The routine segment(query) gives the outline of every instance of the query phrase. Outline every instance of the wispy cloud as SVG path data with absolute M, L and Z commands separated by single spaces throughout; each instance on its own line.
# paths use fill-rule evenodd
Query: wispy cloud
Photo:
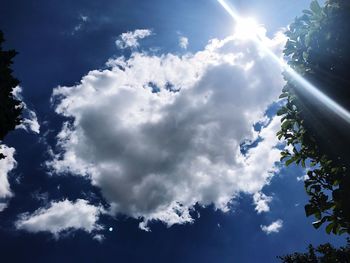
M 123 49 L 130 48 L 134 48 L 139 47 L 139 40 L 147 37 L 151 35 L 152 33 L 152 31 L 148 29 L 137 29 L 137 30 L 124 33 L 119 36 L 119 39 L 115 42 L 118 48 Z
M 16 126 L 16 129 L 23 129 L 28 132 L 32 132 L 38 134 L 40 133 L 40 125 L 35 111 L 31 110 L 24 101 L 23 97 L 22 96 L 22 87 L 18 86 L 13 90 L 13 92 L 14 96 L 21 101 L 21 105 L 23 109 L 22 112 L 22 119 L 21 124 Z
M 83 29 L 84 25 L 89 21 L 89 17 L 84 15 L 79 15 L 78 20 L 79 18 L 79 21 L 74 27 L 71 33 L 71 35 L 75 35 L 78 32 Z

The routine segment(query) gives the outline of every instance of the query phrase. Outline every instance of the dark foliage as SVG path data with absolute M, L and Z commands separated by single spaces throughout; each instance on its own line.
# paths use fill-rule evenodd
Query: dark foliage
M 310 198 L 309 202 L 305 207 L 306 215 L 315 217 L 314 227 L 318 228 L 326 222 L 326 232 L 335 234 L 350 233 L 350 123 L 340 117 L 314 97 L 297 85 L 289 75 L 285 72 L 286 85 L 283 89 L 281 97 L 286 99 L 286 104 L 277 112 L 282 118 L 281 129 L 278 133 L 279 139 L 284 138 L 292 150 L 286 150 L 281 153 L 286 165 L 293 163 L 299 164 L 308 169 L 308 178 L 305 182 L 305 187 Z M 310 10 L 305 10 L 303 15 L 295 19 L 286 33 L 289 39 L 284 50 L 284 54 L 289 57 L 289 65 L 301 75 L 311 82 L 323 92 L 346 109 L 350 109 L 350 2 L 343 0 L 326 1 L 324 8 L 315 1 L 311 3 Z
M 18 80 L 12 76 L 12 71 L 11 67 L 12 61 L 17 52 L 13 50 L 3 51 L 2 44 L 4 41 L 3 33 L 0 30 L 0 142 L 4 139 L 8 132 L 12 130 L 19 124 L 21 120 L 20 116 L 22 109 L 21 102 L 14 97 L 12 93 L 14 88 L 19 84 Z M 4 157 L 0 152 L 0 159 Z
M 296 253 L 284 256 L 277 257 L 284 263 L 350 263 L 350 241 L 348 238 L 346 247 L 335 248 L 329 243 L 319 246 L 315 248 L 310 244 L 306 253 Z

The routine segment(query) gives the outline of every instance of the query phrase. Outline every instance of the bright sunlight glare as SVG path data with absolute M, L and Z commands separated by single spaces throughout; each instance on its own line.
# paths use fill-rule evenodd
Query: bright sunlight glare
M 253 18 L 249 17 L 247 18 L 243 18 L 238 21 L 237 21 L 235 29 L 235 36 L 239 38 L 244 40 L 253 39 L 260 35 L 264 33 L 264 30 L 261 25 L 259 25 L 257 21 Z
M 235 21 L 237 25 L 235 30 L 239 29 L 238 33 L 241 32 L 246 36 L 257 44 L 269 57 L 280 65 L 289 75 L 291 77 L 307 92 L 314 97 L 329 109 L 335 113 L 344 120 L 348 123 L 350 123 L 350 112 L 335 101 L 322 92 L 316 87 L 300 75 L 288 65 L 285 61 L 281 59 L 269 49 L 261 38 L 259 34 L 261 28 L 255 20 L 251 18 L 242 18 L 235 9 L 231 6 L 224 0 L 217 0 L 220 4 Z

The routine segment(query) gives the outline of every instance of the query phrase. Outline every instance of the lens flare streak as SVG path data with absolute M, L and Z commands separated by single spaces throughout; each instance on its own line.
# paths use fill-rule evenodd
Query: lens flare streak
M 261 50 L 282 67 L 282 69 L 302 87 L 307 92 L 311 95 L 315 97 L 317 100 L 323 104 L 329 109 L 335 113 L 345 121 L 350 124 L 350 112 L 339 104 L 333 100 L 304 78 L 300 75 L 287 64 L 284 60 L 280 58 L 275 54 L 266 46 L 261 38 L 257 35 L 250 39 L 255 42 Z M 237 23 L 243 20 L 236 10 L 225 1 L 223 0 L 217 0 L 219 3 L 235 21 Z

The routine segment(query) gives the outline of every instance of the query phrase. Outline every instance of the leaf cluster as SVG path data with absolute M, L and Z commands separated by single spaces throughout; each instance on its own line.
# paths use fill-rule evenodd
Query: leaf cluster
M 13 50 L 3 51 L 2 44 L 4 41 L 3 33 L 0 30 L 0 141 L 2 141 L 9 131 L 13 130 L 21 121 L 21 117 L 20 117 L 22 110 L 21 102 L 13 96 L 13 92 L 14 88 L 19 84 L 18 80 L 12 76 L 13 70 L 12 72 L 11 66 L 13 62 L 13 58 L 16 56 L 17 52 Z M 0 154 L 0 159 L 4 158 L 4 155 Z
M 321 245 L 315 248 L 310 244 L 306 253 L 294 253 L 289 255 L 277 257 L 284 263 L 303 263 L 307 262 L 312 263 L 350 263 L 350 242 L 348 238 L 346 247 L 335 248 L 329 243 Z
M 288 145 L 287 149 L 281 152 L 281 158 L 287 166 L 294 163 L 307 169 L 307 178 L 305 182 L 305 189 L 310 198 L 309 202 L 305 207 L 306 216 L 314 216 L 316 220 L 312 225 L 317 228 L 326 223 L 326 232 L 335 234 L 350 233 L 350 169 L 349 165 L 350 155 L 350 144 L 349 125 L 343 123 L 335 116 L 324 108 L 321 103 L 304 91 L 286 71 L 285 74 L 286 84 L 280 97 L 284 99 L 285 103 L 277 113 L 281 118 L 281 128 L 277 135 L 279 139 L 284 139 Z M 312 1 L 309 10 L 304 10 L 303 15 L 295 19 L 286 33 L 288 40 L 285 47 L 284 54 L 289 60 L 289 65 L 302 76 L 316 84 L 324 93 L 331 94 L 333 99 L 338 101 L 346 106 L 350 105 L 350 77 L 348 71 L 350 64 L 350 37 L 350 5 L 345 1 L 327 1 L 323 8 L 316 1 Z

